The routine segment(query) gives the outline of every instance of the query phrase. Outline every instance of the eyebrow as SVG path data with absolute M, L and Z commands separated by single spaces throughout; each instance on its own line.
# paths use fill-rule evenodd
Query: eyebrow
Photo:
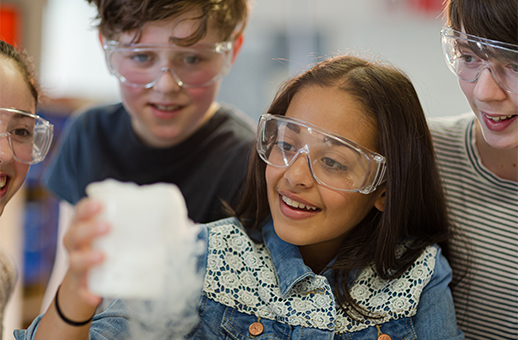
M 287 124 L 286 122 L 286 127 L 291 130 L 299 134 L 300 134 L 301 129 L 300 128 L 297 124 L 288 122 Z
M 324 136 L 323 142 L 329 144 L 331 144 L 336 146 L 347 147 L 351 147 L 343 141 L 340 141 L 330 137 L 326 136 Z
M 35 120 L 35 118 L 33 117 L 27 116 L 23 114 L 17 113 L 13 113 L 9 120 L 9 118 L 8 118 L 7 122 L 17 121 L 28 120 Z M 8 115 L 0 114 L 0 120 L 3 120 L 3 116 L 10 117 Z
M 466 49 L 476 54 L 477 56 L 486 58 L 490 57 L 499 60 L 508 60 L 514 62 L 518 62 L 518 51 L 507 50 L 503 49 L 497 49 L 493 46 L 480 42 L 469 41 L 467 42 L 457 42 L 457 49 Z

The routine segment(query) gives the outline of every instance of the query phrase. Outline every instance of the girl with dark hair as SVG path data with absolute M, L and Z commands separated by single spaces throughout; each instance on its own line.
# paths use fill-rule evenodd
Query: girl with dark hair
M 284 85 L 269 109 L 260 119 L 257 132 L 256 152 L 252 155 L 246 191 L 234 217 L 203 225 L 200 238 L 207 242 L 207 250 L 199 263 L 205 275 L 198 307 L 199 323 L 187 337 L 197 339 L 342 339 L 463 339 L 463 334 L 457 327 L 450 289 L 451 270 L 444 255 L 448 251 L 449 223 L 439 177 L 435 167 L 433 146 L 424 115 L 414 88 L 408 78 L 395 68 L 348 56 L 341 56 L 324 61 Z M 58 300 L 26 330 L 16 333 L 17 339 L 87 339 L 90 328 L 90 339 L 114 339 L 128 328 L 132 322 L 121 300 L 116 300 L 105 312 L 90 318 L 101 298 L 88 291 L 84 278 L 90 268 L 103 261 L 102 256 L 90 248 L 91 242 L 107 232 L 95 219 L 102 207 L 91 199 L 84 199 L 78 206 L 78 212 L 65 240 L 71 259 L 69 272 L 62 284 Z
M 1 216 L 6 205 L 23 184 L 30 166 L 43 160 L 50 146 L 53 134 L 53 127 L 49 122 L 36 115 L 36 109 L 38 98 L 38 86 L 33 75 L 31 66 L 25 54 L 21 53 L 8 43 L 0 40 L 0 214 Z M 15 267 L 9 256 L 0 247 L 0 340 L 2 336 L 2 323 L 4 310 L 14 288 L 16 275 Z

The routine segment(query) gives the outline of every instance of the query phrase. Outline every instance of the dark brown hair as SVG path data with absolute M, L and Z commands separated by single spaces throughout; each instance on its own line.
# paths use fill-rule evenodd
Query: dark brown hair
M 463 27 L 466 33 L 480 37 L 518 45 L 518 0 L 447 0 L 445 8 L 445 13 L 448 25 L 454 29 L 460 31 Z
M 302 88 L 321 87 L 334 87 L 353 95 L 363 105 L 366 117 L 374 122 L 377 129 L 376 143 L 378 152 L 387 158 L 386 200 L 383 214 L 374 208 L 362 221 L 347 234 L 347 241 L 342 244 L 335 262 L 330 268 L 334 270 L 336 295 L 341 307 L 346 311 L 349 307 L 366 316 L 349 294 L 348 277 L 354 270 L 373 265 L 382 279 L 398 278 L 428 246 L 439 242 L 444 253 L 448 254 L 449 223 L 444 195 L 436 165 L 432 141 L 425 117 L 416 92 L 409 78 L 394 67 L 350 56 L 340 56 L 321 62 L 303 74 L 284 83 L 267 112 L 284 116 L 292 99 Z M 250 169 L 243 198 L 235 214 L 247 229 L 260 228 L 270 215 L 267 197 L 265 175 L 266 165 L 255 151 L 251 158 Z M 396 246 L 407 245 L 402 256 L 396 256 Z
M 29 57 L 25 51 L 19 51 L 11 45 L 4 41 L 0 40 L 0 57 L 8 60 L 12 60 L 15 64 L 19 70 L 29 88 L 29 89 L 35 100 L 36 106 L 38 102 L 40 89 L 39 88 L 39 84 L 35 75 L 34 69 L 31 61 Z
M 144 25 L 150 22 L 174 18 L 191 10 L 199 11 L 199 16 L 191 19 L 200 20 L 197 30 L 190 36 L 173 42 L 180 45 L 190 45 L 194 44 L 206 35 L 207 30 L 210 25 L 218 30 L 223 41 L 234 39 L 243 33 L 248 19 L 249 8 L 247 0 L 85 0 L 91 4 L 95 4 L 98 9 L 99 28 L 102 35 L 109 39 L 116 39 L 118 34 L 135 31 L 134 41 L 137 42 L 140 37 L 140 33 Z

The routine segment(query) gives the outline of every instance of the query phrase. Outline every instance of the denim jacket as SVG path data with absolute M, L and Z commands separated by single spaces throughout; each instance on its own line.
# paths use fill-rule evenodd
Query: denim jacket
M 198 322 L 186 337 L 193 339 L 375 339 L 384 333 L 392 339 L 465 339 L 462 333 L 457 327 L 452 298 L 448 285 L 451 279 L 451 270 L 439 247 L 435 246 L 428 247 L 408 270 L 398 279 L 386 281 L 381 279 L 372 268 L 366 268 L 355 277 L 351 289 L 351 296 L 363 307 L 381 317 L 367 319 L 358 315 L 353 319 L 337 307 L 331 282 L 333 275 L 328 271 L 318 276 L 305 265 L 297 246 L 284 242 L 276 234 L 271 221 L 262 229 L 261 235 L 247 234 L 236 219 L 225 219 L 204 226 L 199 237 L 207 242 L 208 249 L 200 264 L 200 268 L 206 268 L 203 288 L 198 306 Z M 128 337 L 129 314 L 123 302 L 115 300 L 105 312 L 95 316 L 90 333 L 90 339 L 119 339 Z M 15 339 L 32 339 L 41 316 L 25 331 L 15 331 Z M 160 338 L 172 338 L 170 334 Z

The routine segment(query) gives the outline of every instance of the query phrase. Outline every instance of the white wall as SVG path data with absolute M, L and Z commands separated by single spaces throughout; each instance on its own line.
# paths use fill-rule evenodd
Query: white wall
M 281 81 L 308 64 L 316 61 L 315 56 L 325 56 L 340 52 L 358 51 L 378 56 L 393 63 L 405 71 L 414 82 L 426 113 L 430 116 L 451 115 L 467 111 L 469 107 L 458 87 L 456 78 L 447 69 L 442 57 L 439 36 L 439 32 L 443 24 L 438 14 L 429 14 L 413 11 L 407 6 L 408 0 L 255 0 L 252 16 L 247 30 L 245 44 L 234 68 L 224 82 L 219 99 L 234 104 L 255 118 L 266 109 Z M 104 61 L 96 30 L 91 25 L 96 10 L 80 0 L 48 0 L 42 33 L 41 79 L 51 96 L 64 96 L 81 97 L 105 102 L 118 100 L 118 87 L 115 79 L 108 74 Z M 273 60 L 284 57 L 287 61 Z

